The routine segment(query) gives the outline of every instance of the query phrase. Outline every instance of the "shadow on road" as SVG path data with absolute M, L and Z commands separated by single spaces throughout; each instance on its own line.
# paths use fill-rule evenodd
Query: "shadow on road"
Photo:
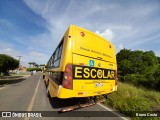
M 49 97 L 50 104 L 51 104 L 53 109 L 62 108 L 71 106 L 78 105 L 79 101 L 81 103 L 85 103 L 86 99 L 87 98 L 73 98 L 65 99 L 53 98 Z
M 0 80 L 0 86 L 11 84 L 15 84 L 20 82 L 26 79 L 24 78 L 19 78 L 21 79 L 13 80 Z

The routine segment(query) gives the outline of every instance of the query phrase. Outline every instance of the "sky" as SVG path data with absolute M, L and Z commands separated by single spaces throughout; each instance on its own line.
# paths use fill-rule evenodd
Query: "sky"
M 155 52 L 156 56 L 160 56 L 160 0 L 0 0 L 0 54 L 7 54 L 17 59 L 19 58 L 16 56 L 22 56 L 21 61 L 21 65 L 28 66 L 28 62 L 35 62 L 38 64 L 46 64 L 70 24 L 73 24 L 82 27 L 98 34 L 105 38 L 114 44 L 117 52 L 124 48 L 134 50 L 140 50 L 147 51 L 151 50 Z

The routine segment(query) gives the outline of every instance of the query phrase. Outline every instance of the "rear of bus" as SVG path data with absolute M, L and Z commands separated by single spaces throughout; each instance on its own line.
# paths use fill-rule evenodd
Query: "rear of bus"
M 68 48 L 71 49 L 69 53 L 67 53 L 69 58 L 68 59 L 69 61 L 64 62 L 66 63 L 64 73 L 64 77 L 62 83 L 62 87 L 60 87 L 58 92 L 57 97 L 61 98 L 82 97 L 96 96 L 98 95 L 107 94 L 117 90 L 117 72 L 116 55 L 114 45 L 98 35 L 94 33 L 79 27 L 71 25 L 70 28 L 69 34 L 70 38 L 67 43 L 68 44 Z

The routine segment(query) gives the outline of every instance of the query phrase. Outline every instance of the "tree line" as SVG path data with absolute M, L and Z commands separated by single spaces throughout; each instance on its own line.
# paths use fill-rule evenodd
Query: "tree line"
M 19 60 L 17 60 L 10 56 L 5 54 L 0 54 L 0 73 L 3 73 L 4 75 L 8 75 L 8 71 L 11 70 L 13 70 L 19 67 Z
M 117 56 L 118 72 L 118 77 L 120 81 L 129 83 L 133 84 L 137 86 L 141 86 L 146 88 L 149 89 L 159 90 L 160 92 L 160 57 L 155 56 L 155 53 L 152 51 L 145 51 L 137 50 L 133 51 L 126 49 L 122 49 L 121 51 L 117 53 L 116 58 Z

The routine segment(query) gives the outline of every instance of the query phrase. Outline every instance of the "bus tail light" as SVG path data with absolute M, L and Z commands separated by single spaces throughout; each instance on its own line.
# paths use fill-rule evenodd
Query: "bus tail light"
M 85 35 L 85 33 L 84 32 L 80 32 L 80 34 L 83 38 Z
M 71 64 L 67 64 L 65 69 L 63 78 L 62 87 L 69 89 L 73 89 L 73 84 L 72 71 L 72 65 Z
M 118 74 L 116 69 L 115 74 L 115 86 L 118 85 Z

